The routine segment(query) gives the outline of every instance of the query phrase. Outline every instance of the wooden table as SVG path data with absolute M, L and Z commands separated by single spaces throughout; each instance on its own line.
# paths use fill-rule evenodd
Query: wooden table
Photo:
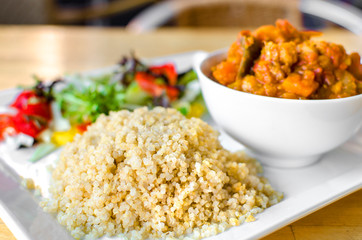
M 122 55 L 129 54 L 131 50 L 135 51 L 136 55 L 140 57 L 153 57 L 189 51 L 200 50 L 210 51 L 229 46 L 235 39 L 239 29 L 164 29 L 141 35 L 131 34 L 122 29 L 114 28 L 103 29 L 97 28 L 62 27 L 46 26 L 0 26 L 0 89 L 10 88 L 19 85 L 29 85 L 34 84 L 31 75 L 35 74 L 46 79 L 52 79 L 65 73 L 77 72 L 111 65 L 119 61 Z M 299 220 L 279 230 L 264 238 L 269 240 L 276 239 L 362 239 L 362 189 L 314 213 Z M 362 53 L 362 37 L 354 35 L 343 30 L 332 29 L 325 32 L 323 39 L 343 44 L 348 51 L 357 51 Z M 0 240 L 16 239 L 0 219 Z

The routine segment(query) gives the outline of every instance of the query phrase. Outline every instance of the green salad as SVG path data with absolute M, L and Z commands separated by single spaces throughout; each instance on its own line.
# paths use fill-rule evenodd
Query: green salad
M 7 142 L 17 142 L 19 147 L 28 147 L 37 144 L 36 156 L 30 160 L 34 161 L 48 152 L 72 140 L 75 135 L 84 132 L 89 124 L 93 123 L 101 114 L 107 114 L 111 111 L 116 111 L 124 109 L 132 110 L 145 106 L 152 108 L 156 106 L 171 107 L 178 110 L 187 117 L 200 117 L 207 111 L 202 97 L 197 77 L 194 71 L 190 70 L 181 74 L 177 73 L 174 63 L 167 63 L 160 65 L 146 65 L 136 58 L 132 56 L 123 58 L 115 68 L 100 75 L 87 75 L 77 74 L 50 82 L 44 82 L 36 78 L 36 84 L 32 87 L 23 90 L 9 106 L 9 113 L 0 114 L 0 140 Z M 17 138 L 17 141 L 5 141 L 11 138 Z M 23 144 L 20 139 L 26 139 L 27 144 Z

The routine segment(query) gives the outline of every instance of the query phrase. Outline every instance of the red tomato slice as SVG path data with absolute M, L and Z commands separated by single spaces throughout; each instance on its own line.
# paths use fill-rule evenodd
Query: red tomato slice
M 38 116 L 43 118 L 47 120 L 51 120 L 51 111 L 50 104 L 46 102 L 44 98 L 37 96 L 35 92 L 30 90 L 26 90 L 21 93 L 20 93 L 11 106 L 17 109 L 22 113 L 26 115 L 33 116 Z
M 41 117 L 47 120 L 50 120 L 51 118 L 51 112 L 50 105 L 46 103 L 40 103 L 36 104 L 28 104 L 26 108 L 24 108 L 21 112 L 26 115 L 40 116 Z
M 36 122 L 36 120 L 32 119 L 28 116 L 24 115 L 20 112 L 14 116 L 13 117 L 13 121 L 15 130 L 18 132 L 20 132 L 28 135 L 34 138 L 36 138 L 39 134 L 39 133 L 45 129 L 47 125 L 39 122 Z
M 36 98 L 37 96 L 34 91 L 29 90 L 25 90 L 19 94 L 15 100 L 11 105 L 13 107 L 17 109 L 21 110 L 26 107 L 28 103 L 30 98 Z

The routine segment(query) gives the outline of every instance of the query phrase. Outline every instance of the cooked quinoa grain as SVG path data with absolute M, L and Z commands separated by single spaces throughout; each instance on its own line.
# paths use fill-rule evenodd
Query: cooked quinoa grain
M 281 194 L 273 190 L 265 178 L 258 176 L 261 168 L 258 163 L 241 152 L 232 153 L 224 149 L 218 140 L 218 133 L 200 119 L 187 119 L 174 109 L 156 108 L 152 110 L 141 108 L 132 113 L 128 111 L 113 112 L 108 116 L 102 116 L 82 135 L 77 135 L 72 143 L 67 144 L 61 154 L 59 162 L 53 173 L 52 198 L 43 203 L 46 210 L 56 213 L 59 221 L 77 238 L 96 238 L 104 235 L 112 236 L 121 234 L 129 239 L 166 238 L 181 238 L 185 236 L 198 239 L 219 233 L 229 228 L 254 219 L 253 215 L 278 202 L 282 198 Z

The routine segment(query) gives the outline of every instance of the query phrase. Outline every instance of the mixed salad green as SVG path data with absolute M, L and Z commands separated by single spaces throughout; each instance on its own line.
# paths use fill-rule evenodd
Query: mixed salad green
M 123 109 L 132 110 L 139 107 L 146 106 L 150 108 L 157 106 L 177 108 L 181 113 L 188 117 L 201 117 L 206 111 L 196 74 L 193 70 L 181 74 L 177 73 L 174 64 L 168 63 L 161 65 L 146 65 L 132 55 L 131 57 L 124 57 L 113 71 L 98 76 L 74 75 L 46 83 L 37 78 L 34 86 L 23 90 L 9 107 L 10 113 L 0 114 L 0 140 L 17 146 L 14 147 L 29 147 L 38 142 L 36 152 L 31 160 L 35 161 L 41 156 L 72 140 L 75 135 L 84 132 L 89 124 L 93 123 L 101 114 L 107 114 L 111 111 L 117 111 Z

